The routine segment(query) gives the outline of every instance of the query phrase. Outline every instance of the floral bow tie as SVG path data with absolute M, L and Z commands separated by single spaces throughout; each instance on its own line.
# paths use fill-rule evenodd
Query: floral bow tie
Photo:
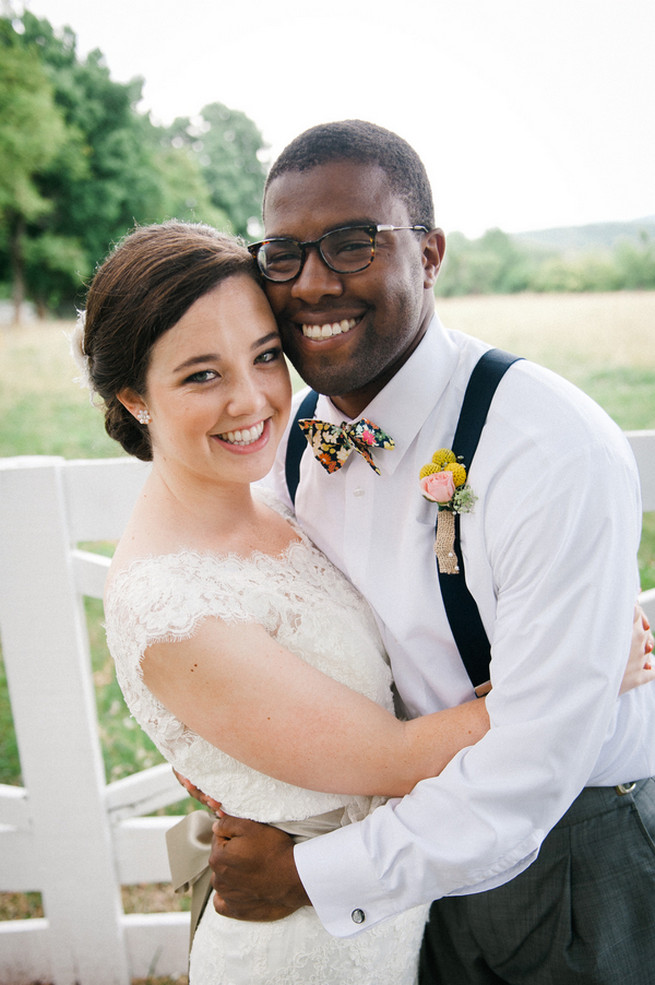
M 369 449 L 376 447 L 391 449 L 395 447 L 393 439 L 381 429 L 365 418 L 348 424 L 335 425 L 313 419 L 303 419 L 298 422 L 316 458 L 330 474 L 341 468 L 353 451 L 357 451 L 377 474 L 382 474 L 374 462 Z

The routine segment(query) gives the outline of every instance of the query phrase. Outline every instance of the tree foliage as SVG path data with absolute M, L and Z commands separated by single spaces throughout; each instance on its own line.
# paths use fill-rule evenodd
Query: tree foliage
M 20 17 L 0 17 L 0 279 L 12 282 L 17 305 L 25 294 L 42 309 L 55 309 L 79 298 L 82 285 L 109 250 L 133 225 L 173 218 L 207 222 L 226 230 L 246 233 L 249 216 L 258 214 L 264 174 L 259 159 L 264 143 L 255 125 L 243 114 L 216 103 L 203 110 L 201 140 L 193 136 L 190 121 L 178 121 L 175 132 L 153 125 L 149 117 L 138 112 L 143 80 L 121 84 L 113 81 L 100 50 L 79 59 L 74 32 L 69 27 L 57 33 L 47 21 L 27 12 Z
M 14 302 L 18 312 L 24 291 L 25 275 L 25 249 L 28 225 L 39 221 L 53 211 L 53 202 L 41 191 L 40 182 L 60 153 L 67 139 L 67 131 L 63 116 L 56 105 L 53 88 L 35 52 L 16 43 L 15 36 L 5 21 L 0 21 L 0 164 L 0 246 L 5 254 L 5 268 L 11 272 Z
M 35 54 L 12 44 L 12 38 L 3 31 L 0 40 L 2 55 L 0 62 L 0 209 L 4 218 L 13 213 L 29 220 L 49 210 L 50 204 L 41 194 L 37 184 L 38 176 L 45 171 L 65 140 L 65 127 L 62 116 L 54 102 L 53 89 Z
M 638 238 L 620 239 L 613 247 L 572 250 L 540 249 L 494 228 L 475 240 L 469 240 L 460 233 L 453 233 L 448 237 L 446 255 L 436 290 L 438 296 L 452 296 L 473 294 L 509 294 L 522 291 L 545 292 L 584 292 L 638 289 L 655 289 L 655 243 L 647 230 L 642 230 Z
M 260 158 L 263 150 L 261 135 L 255 125 L 243 112 L 231 109 L 220 103 L 212 103 L 204 108 L 198 119 L 178 118 L 169 130 L 172 145 L 179 148 L 186 147 L 197 160 L 210 193 L 212 204 L 231 217 L 235 233 L 247 238 L 251 225 L 259 221 L 265 176 L 265 168 Z

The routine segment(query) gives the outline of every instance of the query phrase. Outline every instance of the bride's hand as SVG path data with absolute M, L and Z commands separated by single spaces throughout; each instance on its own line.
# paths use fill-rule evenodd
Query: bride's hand
M 216 813 L 221 809 L 221 804 L 217 802 L 207 795 L 197 787 L 189 780 L 173 768 L 173 773 L 180 784 L 186 789 L 190 796 L 194 798 L 213 812 Z
M 630 651 L 619 694 L 655 680 L 655 670 L 653 666 L 654 661 L 650 659 L 653 648 L 653 635 L 651 631 L 649 621 L 638 603 L 635 610 Z

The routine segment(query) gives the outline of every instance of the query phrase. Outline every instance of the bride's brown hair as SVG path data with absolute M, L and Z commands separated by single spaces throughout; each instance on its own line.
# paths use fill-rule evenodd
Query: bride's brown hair
M 162 224 L 136 228 L 120 242 L 96 272 L 87 295 L 83 349 L 93 390 L 105 401 L 105 430 L 130 454 L 144 461 L 153 459 L 148 428 L 139 424 L 120 402 L 116 394 L 127 388 L 143 396 L 151 349 L 157 339 L 178 322 L 192 304 L 222 281 L 236 274 L 246 274 L 260 283 L 254 262 L 243 243 L 206 225 L 172 221 Z

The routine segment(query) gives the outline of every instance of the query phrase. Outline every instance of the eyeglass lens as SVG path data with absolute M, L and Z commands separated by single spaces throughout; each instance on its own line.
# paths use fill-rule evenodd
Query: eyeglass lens
M 375 239 L 366 228 L 349 228 L 331 232 L 322 237 L 316 244 L 325 263 L 337 273 L 350 273 L 365 269 L 372 261 L 374 254 Z M 304 248 L 297 242 L 291 239 L 281 239 L 263 244 L 258 253 L 258 260 L 264 275 L 274 280 L 284 281 L 295 277 L 301 268 Z

